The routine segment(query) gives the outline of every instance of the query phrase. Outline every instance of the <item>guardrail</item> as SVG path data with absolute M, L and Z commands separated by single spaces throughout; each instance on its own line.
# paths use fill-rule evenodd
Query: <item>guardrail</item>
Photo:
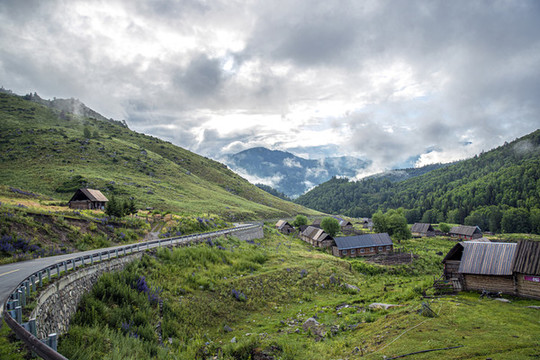
M 100 262 L 143 251 L 164 246 L 170 246 L 201 241 L 206 239 L 253 229 L 260 228 L 262 224 L 246 224 L 230 229 L 220 230 L 207 233 L 180 236 L 137 243 L 106 250 L 98 250 L 93 253 L 81 256 L 75 256 L 67 260 L 61 261 L 41 269 L 35 272 L 20 282 L 3 303 L 3 317 L 7 325 L 14 331 L 18 338 L 25 342 L 29 350 L 46 360 L 67 360 L 64 356 L 57 352 L 57 333 L 51 333 L 46 339 L 39 340 L 36 336 L 36 319 L 31 319 L 27 322 L 23 322 L 23 310 L 32 293 L 36 292 L 38 287 L 42 288 L 45 278 L 50 283 L 53 277 L 59 278 L 62 274 L 66 274 L 86 265 L 92 265 L 96 262 Z

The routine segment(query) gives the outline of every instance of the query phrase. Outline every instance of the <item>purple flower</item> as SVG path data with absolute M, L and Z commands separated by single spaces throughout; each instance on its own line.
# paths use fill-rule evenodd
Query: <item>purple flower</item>
M 246 301 L 246 295 L 241 292 L 237 291 L 236 289 L 232 289 L 232 294 L 234 298 L 238 301 Z

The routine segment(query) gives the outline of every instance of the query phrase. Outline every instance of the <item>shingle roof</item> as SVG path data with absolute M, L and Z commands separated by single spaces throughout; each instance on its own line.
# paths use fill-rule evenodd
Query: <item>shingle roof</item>
M 477 226 L 470 226 L 460 225 L 458 226 L 452 227 L 451 231 L 450 229 L 450 234 L 454 234 L 467 236 L 471 236 L 476 232 L 482 233 L 479 227 Z
M 428 223 L 415 223 L 411 228 L 411 232 L 416 233 L 426 233 L 429 231 L 434 231 L 433 227 Z
M 393 243 L 390 237 L 387 233 L 382 233 L 378 234 L 369 234 L 353 236 L 345 237 L 338 237 L 334 239 L 338 248 L 338 249 L 342 250 L 365 247 L 393 245 Z
M 516 255 L 514 260 L 513 269 L 514 272 L 531 275 L 540 275 L 540 242 L 536 241 L 531 241 L 523 240 L 518 243 L 516 251 Z
M 276 223 L 276 227 L 279 229 L 281 229 L 286 226 L 292 227 L 292 225 L 291 225 L 285 220 L 280 220 Z
M 84 188 L 80 189 L 80 190 L 90 201 L 107 202 L 108 202 L 108 200 L 99 190 Z
M 461 243 L 464 249 L 459 269 L 459 273 L 489 275 L 512 275 L 512 266 L 517 244 L 513 243 L 491 243 L 470 241 Z

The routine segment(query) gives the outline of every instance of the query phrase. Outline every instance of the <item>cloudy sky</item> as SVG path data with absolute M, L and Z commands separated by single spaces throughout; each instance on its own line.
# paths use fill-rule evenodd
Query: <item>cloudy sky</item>
M 77 98 L 106 117 L 126 120 L 131 129 L 165 139 L 200 154 L 214 158 L 256 146 L 289 151 L 311 158 L 327 155 L 348 155 L 373 160 L 372 171 L 403 165 L 417 165 L 461 159 L 495 147 L 540 128 L 540 2 L 535 0 L 444 1 L 290 0 L 259 1 L 225 0 L 108 0 L 104 1 L 50 0 L 0 0 L 0 86 L 22 94 L 36 91 L 43 98 Z

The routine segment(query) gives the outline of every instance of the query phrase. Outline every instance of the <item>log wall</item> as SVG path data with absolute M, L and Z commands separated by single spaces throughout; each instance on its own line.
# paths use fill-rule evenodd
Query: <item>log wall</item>
M 514 295 L 515 293 L 514 281 L 512 276 L 502 276 L 484 275 L 468 274 L 464 274 L 464 285 L 463 289 L 470 291 L 480 291 L 484 290 L 492 292 L 501 292 L 506 294 L 510 294 Z
M 528 275 L 520 274 L 516 274 L 516 284 L 518 295 L 522 296 L 536 299 L 540 299 L 540 282 L 528 281 L 523 278 Z

